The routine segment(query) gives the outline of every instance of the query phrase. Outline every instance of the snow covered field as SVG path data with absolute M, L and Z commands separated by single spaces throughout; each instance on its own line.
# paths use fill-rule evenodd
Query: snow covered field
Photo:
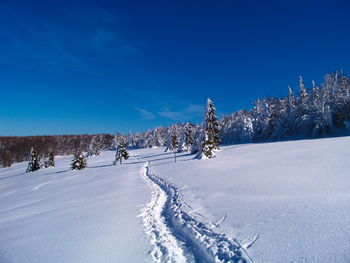
M 176 164 L 172 153 L 165 153 L 163 148 L 132 150 L 126 166 L 111 166 L 114 152 L 103 152 L 101 156 L 88 158 L 88 168 L 82 171 L 69 171 L 70 157 L 60 157 L 56 159 L 56 168 L 40 170 L 29 174 L 24 173 L 26 166 L 25 162 L 0 170 L 0 262 L 153 262 L 163 262 L 166 258 L 171 262 L 178 262 L 198 260 L 209 261 L 213 255 L 224 261 L 228 258 L 250 262 L 249 256 L 256 262 L 350 262 L 350 137 L 226 146 L 218 154 L 218 158 L 203 160 L 193 160 L 193 155 L 179 153 Z M 203 243 L 211 245 L 209 252 L 203 250 Z M 244 252 L 235 242 L 235 238 L 244 248 Z M 250 243 L 257 237 L 256 241 L 248 248 Z
M 10 168 L 0 169 L 0 262 L 41 262 L 45 263 L 53 262 L 145 262 L 149 248 L 149 244 L 144 235 L 143 227 L 136 216 L 141 212 L 138 206 L 147 202 L 151 195 L 148 186 L 138 175 L 141 164 L 137 163 L 133 164 L 134 160 L 129 161 L 130 165 L 118 166 L 111 166 L 114 156 L 114 152 L 103 152 L 101 156 L 88 158 L 89 167 L 81 171 L 69 171 L 72 156 L 56 158 L 56 167 L 37 171 L 29 174 L 24 173 L 26 167 L 25 163 L 17 164 Z

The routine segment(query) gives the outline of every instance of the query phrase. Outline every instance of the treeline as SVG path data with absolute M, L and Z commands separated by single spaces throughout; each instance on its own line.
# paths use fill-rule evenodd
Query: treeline
M 224 144 L 229 144 L 251 142 L 272 141 L 291 138 L 310 138 L 333 135 L 343 135 L 349 132 L 347 125 L 350 120 L 350 80 L 341 70 L 334 73 L 326 75 L 323 82 L 319 84 L 313 82 L 307 87 L 300 76 L 298 88 L 294 91 L 290 86 L 283 97 L 267 97 L 260 99 L 253 103 L 253 107 L 249 110 L 241 110 L 220 118 L 217 129 L 221 138 L 214 138 Z M 124 135 L 118 134 L 114 136 L 106 134 L 96 135 L 56 136 L 10 137 L 0 137 L 0 165 L 7 167 L 13 162 L 20 162 L 28 159 L 28 153 L 33 145 L 40 156 L 45 157 L 52 151 L 62 155 L 75 153 L 79 151 L 87 152 L 96 149 L 116 148 L 116 144 L 121 139 L 125 140 L 127 147 L 137 148 L 150 147 L 164 147 L 168 150 L 181 152 L 186 151 L 197 152 L 202 149 L 206 138 L 206 121 L 201 124 L 185 123 L 177 123 L 167 127 L 158 127 L 152 130 Z M 178 144 L 175 150 L 172 142 L 176 136 Z M 210 104 L 208 100 L 207 111 L 208 112 Z
M 269 97 L 257 100 L 251 110 L 247 111 L 243 110 L 236 112 L 229 116 L 224 116 L 221 120 L 220 124 L 221 128 L 220 130 L 222 142 L 226 144 L 246 142 L 251 142 L 271 140 L 277 140 L 289 138 L 303 138 L 318 137 L 328 135 L 339 135 L 347 133 L 347 123 L 350 119 L 350 80 L 342 71 L 338 71 L 333 74 L 327 74 L 324 79 L 324 83 L 316 84 L 313 80 L 309 88 L 305 87 L 302 77 L 299 78 L 299 87 L 296 95 L 289 86 L 287 96 L 279 98 L 273 97 Z
M 249 110 L 241 110 L 227 116 L 223 116 L 219 121 L 219 131 L 221 143 L 226 144 L 230 144 L 251 142 L 272 141 L 284 139 L 311 138 L 333 135 L 342 135 L 350 133 L 347 126 L 350 120 L 350 80 L 342 71 L 338 71 L 333 74 L 327 74 L 324 79 L 323 83 L 317 84 L 314 81 L 306 88 L 302 77 L 299 78 L 299 84 L 296 93 L 289 86 L 285 97 L 266 97 L 258 100 L 253 103 L 253 107 Z M 142 133 L 130 134 L 126 136 L 129 146 L 138 147 L 146 147 L 163 146 L 170 147 L 173 134 L 177 134 L 180 139 L 179 152 L 189 147 L 183 144 L 186 139 L 186 133 L 190 132 L 193 136 L 194 143 L 191 148 L 199 148 L 204 134 L 204 124 L 178 123 L 166 128 L 161 127 Z
M 113 135 L 105 134 L 99 134 L 97 135 L 65 135 L 43 136 L 27 136 L 23 137 L 15 136 L 0 137 L 0 166 L 7 167 L 16 162 L 28 161 L 31 148 L 34 147 L 40 159 L 47 158 L 52 151 L 56 155 L 65 155 L 72 154 L 83 151 L 88 152 L 90 148 L 105 149 L 112 145 L 114 137 Z

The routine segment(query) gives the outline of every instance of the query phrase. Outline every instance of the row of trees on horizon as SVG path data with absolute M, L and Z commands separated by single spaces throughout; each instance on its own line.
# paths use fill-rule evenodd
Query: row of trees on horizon
M 341 70 L 331 74 L 326 74 L 323 82 L 319 84 L 312 82 L 309 87 L 305 86 L 303 78 L 299 78 L 298 90 L 294 93 L 290 86 L 286 97 L 267 97 L 259 99 L 253 103 L 253 107 L 249 110 L 241 110 L 221 118 L 217 124 L 217 132 L 218 136 L 215 140 L 224 144 L 230 144 L 251 142 L 272 141 L 293 138 L 310 138 L 333 135 L 341 135 L 348 134 L 349 130 L 347 124 L 350 119 L 350 80 Z M 188 151 L 195 153 L 203 150 L 203 144 L 207 136 L 206 131 L 208 127 L 206 114 L 203 124 L 183 123 L 176 123 L 168 127 L 160 127 L 144 132 L 112 135 L 106 134 L 93 135 L 59 136 L 4 137 L 0 137 L 0 165 L 6 167 L 15 162 L 28 161 L 28 153 L 31 147 L 35 147 L 39 155 L 45 157 L 52 151 L 59 155 L 73 154 L 79 152 L 90 152 L 94 149 L 115 149 L 122 138 L 128 148 L 159 147 L 164 147 L 168 150 L 180 152 Z M 207 111 L 210 106 L 208 100 Z M 173 144 L 175 137 L 177 144 Z M 214 104 L 210 101 L 213 107 L 215 112 Z
M 175 153 L 175 163 L 176 161 L 176 152 L 180 151 L 180 145 L 182 145 L 182 150 L 187 151 L 191 150 L 192 153 L 197 153 L 197 158 L 199 159 L 215 157 L 215 152 L 220 149 L 219 146 L 220 142 L 219 133 L 219 125 L 216 114 L 216 110 L 212 101 L 208 97 L 207 106 L 204 123 L 204 131 L 200 143 L 197 144 L 189 125 L 186 126 L 185 132 L 183 135 L 183 140 L 179 141 L 178 133 L 174 132 L 170 134 L 171 136 L 169 141 L 170 145 L 166 149 L 166 151 L 171 151 Z M 71 166 L 71 170 L 81 170 L 87 168 L 87 157 L 99 155 L 101 146 L 96 143 L 98 141 L 96 136 L 94 136 L 91 141 L 87 153 L 82 152 L 82 148 L 78 148 L 75 152 Z M 32 146 L 29 156 L 28 166 L 26 172 L 34 172 L 40 169 L 44 168 L 55 167 L 54 155 L 52 151 L 50 153 L 48 159 L 41 159 L 34 148 Z M 124 136 L 115 136 L 115 141 L 114 141 L 116 149 L 115 159 L 112 164 L 115 165 L 119 162 L 122 166 L 123 161 L 129 158 L 126 141 Z M 197 145 L 199 147 L 193 147 Z

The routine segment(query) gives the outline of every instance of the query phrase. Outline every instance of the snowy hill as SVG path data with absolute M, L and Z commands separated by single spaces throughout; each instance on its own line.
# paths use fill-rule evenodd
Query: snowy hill
M 88 158 L 88 168 L 81 171 L 69 171 L 71 157 L 57 157 L 56 167 L 25 174 L 26 163 L 16 164 L 9 168 L 0 169 L 0 262 L 163 262 L 167 260 L 171 262 L 223 262 L 227 261 L 282 262 L 349 262 L 350 210 L 350 180 L 349 175 L 350 137 L 338 138 L 224 146 L 216 158 L 205 160 L 194 160 L 192 155 L 179 153 L 175 164 L 172 152 L 165 153 L 163 148 L 131 150 L 129 159 L 124 166 L 112 166 L 114 152 L 103 152 L 100 156 Z
M 27 174 L 25 173 L 26 163 L 15 164 L 12 168 L 0 169 L 0 262 L 144 262 L 149 243 L 145 240 L 142 226 L 140 220 L 136 217 L 139 213 L 139 205 L 147 202 L 150 197 L 150 192 L 147 185 L 138 175 L 139 165 L 128 165 L 117 167 L 111 165 L 111 161 L 114 157 L 114 152 L 104 152 L 101 156 L 88 158 L 90 168 L 80 171 L 69 171 L 72 157 L 60 157 L 56 159 L 56 168 L 50 168 Z

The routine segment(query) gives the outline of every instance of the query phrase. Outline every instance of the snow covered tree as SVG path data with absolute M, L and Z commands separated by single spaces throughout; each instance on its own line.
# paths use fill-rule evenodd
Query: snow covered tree
M 100 149 L 101 147 L 99 138 L 96 134 L 95 136 L 93 136 L 89 145 L 88 151 L 87 153 L 87 157 L 92 156 L 98 156 L 100 153 Z
M 288 86 L 288 101 L 290 107 L 292 107 L 290 108 L 295 107 L 295 100 L 294 93 L 291 88 L 292 87 Z
M 126 149 L 126 145 L 125 140 L 124 138 L 120 138 L 117 149 L 116 148 L 115 162 L 114 160 L 113 165 L 116 165 L 118 161 L 122 164 L 122 160 L 125 159 L 126 161 L 129 157 L 128 153 Z
M 325 88 L 319 89 L 313 81 L 313 87 L 311 97 L 312 100 L 310 104 L 309 111 L 309 116 L 311 116 L 313 120 L 312 126 L 313 124 L 311 135 L 314 136 L 320 136 L 331 133 L 332 126 L 331 115 L 331 110 L 329 105 L 330 97 L 329 89 Z
M 204 135 L 201 152 L 198 157 L 199 158 L 204 157 L 200 155 L 204 154 L 206 157 L 211 158 L 215 156 L 215 151 L 219 150 L 220 148 L 219 125 L 216 114 L 216 110 L 213 103 L 209 97 L 207 100 L 207 105 L 204 124 Z
M 175 133 L 177 136 L 179 128 L 178 127 L 176 124 L 174 124 L 169 127 L 165 136 L 165 145 L 166 147 L 165 152 L 174 151 L 173 144 L 173 137 Z
M 279 132 L 278 127 L 282 126 L 281 117 L 283 116 L 286 109 L 286 100 L 272 97 L 260 99 L 256 102 L 253 110 L 254 122 L 254 132 L 255 130 L 254 139 L 257 140 L 266 140 L 266 139 L 279 136 Z
M 305 135 L 307 136 L 312 128 L 312 115 L 310 109 L 310 95 L 304 85 L 303 79 L 300 75 L 299 80 L 299 91 L 298 96 L 296 100 L 295 124 L 295 127 L 296 133 Z
M 290 106 L 287 98 L 280 98 L 272 100 L 271 101 L 272 105 L 273 105 L 270 109 L 270 121 L 271 129 L 272 133 L 269 136 L 270 139 L 274 139 L 275 140 L 282 137 L 285 137 L 291 134 L 290 119 L 290 114 L 289 110 Z
M 87 167 L 87 162 L 85 157 L 83 153 L 81 152 L 77 152 L 74 156 L 71 166 L 71 169 L 74 170 L 81 170 Z
M 28 165 L 27 168 L 26 172 L 29 173 L 29 172 L 33 172 L 40 169 L 40 161 L 38 155 L 34 149 L 33 147 L 32 147 L 30 152 Z
M 335 73 L 334 80 L 334 84 L 335 88 L 334 92 L 333 107 L 332 111 L 333 119 L 333 124 L 335 128 L 340 129 L 344 129 L 345 127 L 345 120 L 349 117 L 350 111 L 350 82 L 349 78 L 346 77 L 342 70 L 340 70 Z
M 305 87 L 304 82 L 302 77 L 300 75 L 299 80 L 299 98 L 301 99 L 301 103 L 306 103 L 308 99 L 309 95 Z
M 204 140 L 204 133 L 203 126 L 201 125 L 196 125 L 194 135 L 194 142 L 191 147 L 190 150 L 191 154 L 197 154 L 201 151 L 202 147 L 202 144 Z
M 119 144 L 120 139 L 123 137 L 120 133 L 116 133 L 114 137 L 112 145 L 113 149 L 117 149 Z
M 245 110 L 241 110 L 236 112 L 229 116 L 223 116 L 220 122 L 220 138 L 222 139 L 222 143 L 226 144 L 239 143 L 251 142 L 254 136 L 254 132 L 253 117 L 251 113 Z
M 161 146 L 163 142 L 162 137 L 163 128 L 161 127 L 156 127 L 153 131 L 151 135 L 151 146 L 149 147 L 159 147 Z
M 145 137 L 144 140 L 145 147 L 152 148 L 154 143 L 154 141 L 153 132 L 151 130 L 147 130 L 144 137 Z
M 180 137 L 178 151 L 181 152 L 186 152 L 190 150 L 192 146 L 195 142 L 194 133 L 194 129 L 192 124 L 187 122 L 184 127 Z
M 277 140 L 289 138 L 299 138 L 316 137 L 328 135 L 342 135 L 347 134 L 350 124 L 350 79 L 341 70 L 326 75 L 322 83 L 318 84 L 313 81 L 308 89 L 304 83 L 303 78 L 299 78 L 299 89 L 296 95 L 289 86 L 287 95 L 283 97 L 261 98 L 256 101 L 251 109 L 237 111 L 227 116 L 223 116 L 216 127 L 220 132 L 220 139 L 223 144 L 241 143 L 268 140 Z M 203 152 L 204 141 L 208 140 L 205 151 L 210 154 L 210 149 L 215 147 L 210 143 L 212 139 L 204 122 L 200 125 L 190 125 L 186 123 L 177 123 L 165 128 L 159 127 L 152 130 L 125 135 L 117 134 L 113 145 L 113 136 L 108 134 L 90 135 L 29 136 L 25 137 L 0 137 L 0 166 L 7 166 L 11 163 L 28 160 L 28 145 L 35 145 L 35 151 L 47 159 L 52 148 L 57 154 L 65 155 L 77 152 L 93 152 L 93 146 L 97 146 L 97 150 L 109 148 L 117 149 L 120 137 L 127 138 L 127 147 L 161 147 L 165 146 L 167 151 L 173 151 L 172 138 L 175 131 L 179 139 L 178 152 L 184 152 L 189 150 L 193 153 Z
M 55 162 L 54 158 L 55 160 L 55 156 L 52 150 L 49 154 L 48 163 L 48 167 L 55 167 Z

